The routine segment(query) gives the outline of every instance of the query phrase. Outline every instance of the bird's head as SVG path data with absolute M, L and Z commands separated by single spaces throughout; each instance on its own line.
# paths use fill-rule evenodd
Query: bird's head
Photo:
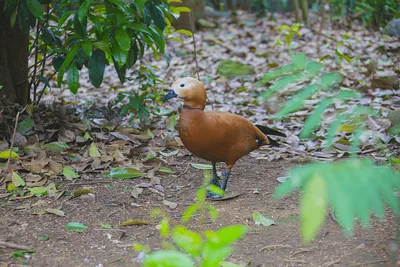
M 189 77 L 184 77 L 186 78 L 181 78 L 177 80 L 173 83 L 171 88 L 166 95 L 161 98 L 162 102 L 176 97 L 180 98 L 184 100 L 184 105 L 193 108 L 197 108 L 204 109 L 206 102 L 206 90 L 204 86 L 201 82 L 196 79 Z

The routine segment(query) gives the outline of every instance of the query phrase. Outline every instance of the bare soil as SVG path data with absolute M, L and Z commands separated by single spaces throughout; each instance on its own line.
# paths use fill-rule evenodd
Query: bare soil
M 158 220 L 151 219 L 149 215 L 154 208 L 160 208 L 166 211 L 174 222 L 178 223 L 183 211 L 194 200 L 196 189 L 203 183 L 202 172 L 187 165 L 191 162 L 203 162 L 193 157 L 174 166 L 177 174 L 184 173 L 173 181 L 175 175 L 163 176 L 161 183 L 166 188 L 165 199 L 179 204 L 173 210 L 163 204 L 163 198 L 147 189 L 135 200 L 131 195 L 132 188 L 137 184 L 148 181 L 143 178 L 131 180 L 114 180 L 110 183 L 99 183 L 83 185 L 73 185 L 63 181 L 58 181 L 58 190 L 66 190 L 65 195 L 56 201 L 48 198 L 18 200 L 6 202 L 3 198 L 0 203 L 0 235 L 2 240 L 27 246 L 36 251 L 30 258 L 15 260 L 10 256 L 14 249 L 0 248 L 0 267 L 24 265 L 32 266 L 140 266 L 136 261 L 138 253 L 130 247 L 136 242 L 150 246 L 153 250 L 161 248 L 161 242 L 157 228 Z M 278 183 L 276 179 L 284 174 L 286 169 L 296 164 L 289 160 L 273 162 L 245 157 L 234 167 L 228 189 L 229 194 L 241 193 L 239 197 L 224 201 L 213 201 L 219 213 L 219 219 L 215 222 L 206 222 L 206 228 L 214 229 L 231 224 L 246 224 L 250 229 L 243 240 L 237 242 L 235 251 L 229 260 L 236 263 L 247 263 L 251 262 L 251 266 L 389 266 L 390 247 L 395 237 L 395 219 L 389 215 L 385 221 L 374 221 L 370 229 L 357 228 L 353 237 L 346 238 L 337 224 L 327 215 L 327 221 L 317 238 L 309 245 L 303 245 L 299 230 L 298 193 L 281 200 L 272 200 L 271 195 Z M 256 210 L 277 222 L 275 226 L 268 227 L 256 226 L 250 216 Z M 78 188 L 92 188 L 96 199 L 68 198 L 67 194 Z M 32 211 L 44 207 L 61 208 L 67 216 L 61 217 L 51 214 L 33 215 Z M 66 229 L 65 224 L 71 221 L 80 222 L 88 226 L 88 230 L 81 232 L 73 232 Z M 120 223 L 129 219 L 146 220 L 147 225 L 121 227 Z M 197 219 L 189 223 L 190 228 L 199 230 L 203 228 Z M 112 225 L 113 229 L 108 230 L 100 228 L 102 223 Z M 95 181 L 107 181 L 101 176 L 92 175 Z M 131 202 L 141 205 L 140 207 L 132 207 Z M 41 241 L 40 237 L 48 237 L 48 241 Z M 88 181 L 78 179 L 77 183 L 84 183 Z

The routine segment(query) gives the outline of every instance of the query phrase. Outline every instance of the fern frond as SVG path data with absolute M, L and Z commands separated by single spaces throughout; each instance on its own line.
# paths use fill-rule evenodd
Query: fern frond
M 359 218 L 360 222 L 363 227 L 368 227 L 372 211 L 379 219 L 383 219 L 385 215 L 385 202 L 395 214 L 400 214 L 400 205 L 399 200 L 394 193 L 400 190 L 400 174 L 387 166 L 378 166 L 368 159 L 348 159 L 342 161 L 331 163 L 313 163 L 292 169 L 289 173 L 289 178 L 283 183 L 277 187 L 274 193 L 274 198 L 282 198 L 298 188 L 302 193 L 302 198 L 306 198 L 309 203 L 311 198 L 315 201 L 321 201 L 322 195 L 314 190 L 310 190 L 310 183 L 315 183 L 321 188 L 326 188 L 328 203 L 334 211 L 339 224 L 342 228 L 347 236 L 352 234 L 354 227 L 354 219 Z M 302 233 L 306 238 L 312 233 L 316 234 L 318 229 L 313 229 L 307 228 L 307 233 Z M 313 223 L 311 227 L 316 227 L 322 224 L 325 218 L 320 219 L 321 216 L 317 216 L 320 221 Z M 300 216 L 312 216 L 312 213 L 304 212 L 302 208 Z M 304 221 L 308 222 L 314 218 L 302 218 Z M 316 177 L 324 181 L 315 182 Z M 315 184 L 311 188 L 315 188 Z

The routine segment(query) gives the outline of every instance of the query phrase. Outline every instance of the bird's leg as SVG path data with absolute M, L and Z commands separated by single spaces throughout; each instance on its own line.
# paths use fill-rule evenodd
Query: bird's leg
M 210 184 L 213 184 L 221 188 L 221 186 L 219 180 L 220 179 L 218 175 L 217 174 L 216 166 L 216 162 L 212 162 L 213 169 L 213 173 L 212 180 L 211 179 Z
M 220 188 L 221 188 L 221 184 L 220 184 L 218 175 L 217 174 L 216 166 L 216 162 L 212 162 L 213 170 L 213 175 L 211 181 L 208 183 L 214 185 Z M 217 199 L 223 197 L 210 191 L 207 191 L 207 193 L 206 197 L 209 198 Z
M 228 168 L 225 172 L 225 177 L 223 181 L 223 183 L 221 189 L 225 191 L 226 189 L 230 174 L 231 170 L 229 169 Z

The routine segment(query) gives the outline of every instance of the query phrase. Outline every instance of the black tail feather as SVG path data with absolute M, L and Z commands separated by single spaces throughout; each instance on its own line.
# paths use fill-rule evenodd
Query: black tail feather
M 262 131 L 265 135 L 271 135 L 285 137 L 287 136 L 285 134 L 278 131 L 265 126 L 259 125 L 255 125 L 258 129 Z

